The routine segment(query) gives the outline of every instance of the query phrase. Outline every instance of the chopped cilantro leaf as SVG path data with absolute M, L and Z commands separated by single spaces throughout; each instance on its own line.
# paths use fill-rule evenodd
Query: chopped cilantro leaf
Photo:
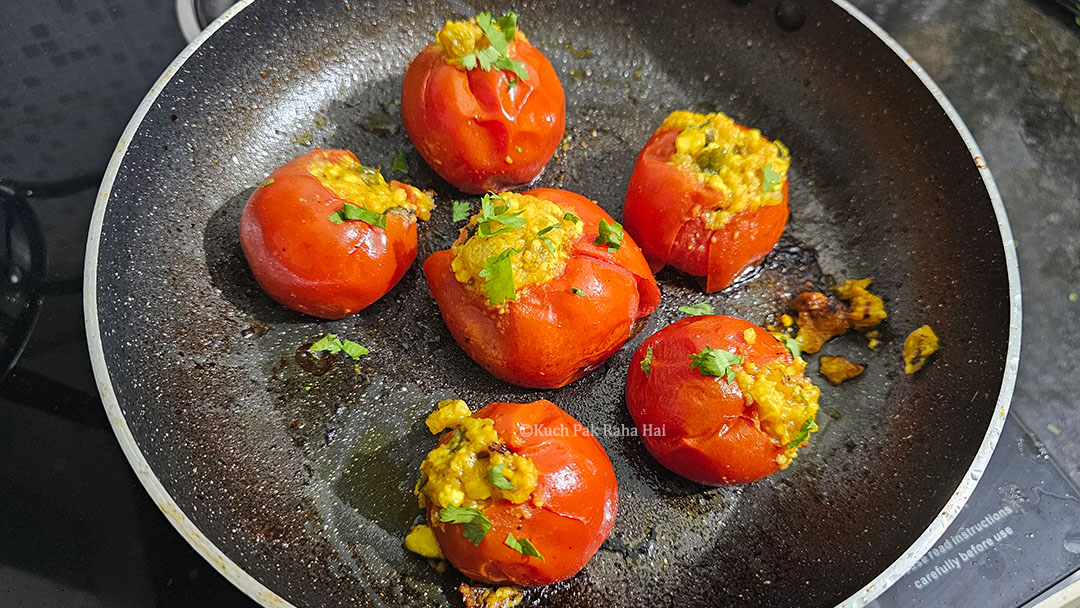
M 1057 425 L 1051 423 L 1047 425 L 1048 430 L 1055 435 L 1060 435 L 1062 431 L 1061 430 Z
M 524 227 L 526 223 L 526 219 L 522 217 L 523 211 L 510 213 L 508 204 L 496 206 L 494 202 L 496 200 L 507 202 L 496 194 L 486 194 L 481 202 L 481 213 L 478 221 L 476 235 L 481 238 L 487 238 Z M 504 227 L 492 230 L 492 224 L 498 224 Z
M 523 150 L 521 146 L 515 146 L 516 151 L 520 153 L 524 151 Z
M 488 259 L 478 275 L 486 280 L 483 287 L 490 305 L 499 306 L 510 300 L 516 300 L 517 296 L 513 278 L 513 270 L 510 255 L 521 252 L 512 248 L 508 248 L 501 253 Z
M 619 249 L 622 245 L 624 234 L 622 225 L 617 222 L 608 223 L 606 219 L 601 219 L 598 226 L 598 235 L 592 244 L 597 245 L 608 245 L 608 253 L 613 253 Z
M 343 208 L 336 211 L 328 217 L 328 220 L 336 224 L 340 224 L 347 220 L 358 220 L 374 227 L 385 229 L 387 228 L 387 219 L 385 213 L 377 213 L 351 203 L 344 203 Z
M 497 20 L 493 20 L 491 14 L 487 12 L 477 13 L 476 22 L 483 32 L 489 46 L 464 56 L 460 60 L 462 66 L 468 71 L 478 67 L 485 71 L 489 71 L 493 68 L 511 72 L 515 75 L 508 81 L 508 86 L 512 87 L 516 85 L 520 79 L 529 79 L 528 73 L 523 62 L 512 59 L 509 55 L 509 46 L 516 38 L 517 14 L 511 11 L 506 13 Z
M 309 347 L 308 352 L 326 352 L 333 354 L 341 351 L 342 349 L 338 341 L 336 334 L 330 334 L 328 333 Z
M 406 153 L 402 150 L 394 159 L 391 166 L 392 171 L 408 174 L 409 172 L 409 166 L 406 157 Z
M 763 169 L 762 192 L 774 192 L 781 183 L 781 177 L 779 173 L 774 170 L 771 164 L 767 164 Z
M 266 178 L 261 184 L 261 188 L 265 188 L 275 182 L 275 179 L 271 178 Z
M 515 539 L 512 534 L 508 533 L 507 537 L 504 542 L 507 546 L 524 555 L 538 558 L 542 561 L 546 561 L 542 554 L 537 549 L 532 542 L 525 538 Z
M 554 245 L 550 239 L 550 238 L 545 235 L 552 230 L 559 227 L 561 224 L 553 224 L 537 232 L 537 238 L 542 241 L 551 254 L 555 255 L 556 253 Z
M 489 471 L 489 482 L 494 486 L 502 490 L 513 490 L 517 487 L 505 477 L 503 473 L 505 466 L 504 464 L 497 464 L 499 465 L 492 466 Z
M 469 201 L 460 200 L 456 200 L 452 202 L 453 206 L 452 217 L 453 222 L 457 222 L 469 219 L 471 212 Z
M 581 289 L 577 287 L 572 287 L 570 291 L 579 297 L 583 297 L 585 296 L 585 292 Z
M 704 301 L 691 305 L 678 307 L 678 311 L 691 316 L 712 315 L 714 310 L 710 303 Z
M 565 219 L 574 223 L 578 223 L 580 220 L 577 216 L 572 213 L 568 212 L 566 212 L 563 217 Z
M 716 349 L 706 346 L 701 352 L 689 355 L 691 360 L 690 369 L 696 369 L 704 376 L 723 377 L 728 382 L 734 381 L 736 375 L 733 366 L 742 364 L 745 359 L 743 355 L 738 355 L 726 350 Z
M 806 419 L 795 438 L 786 446 L 790 449 L 799 447 L 804 442 L 808 439 L 810 433 L 819 429 L 812 417 L 807 419 Z
M 783 344 L 791 354 L 793 358 L 797 358 L 801 356 L 801 345 L 796 339 L 789 336 L 783 336 L 781 340 Z
M 448 449 L 452 452 L 456 452 L 461 446 L 465 438 L 464 431 L 460 428 L 456 428 L 448 444 Z
M 451 506 L 440 510 L 439 516 L 442 523 L 464 524 L 463 536 L 478 547 L 493 525 L 480 509 Z
M 648 346 L 646 352 L 646 353 L 640 364 L 641 369 L 647 378 L 651 375 L 651 367 L 653 355 L 653 350 L 652 346 Z

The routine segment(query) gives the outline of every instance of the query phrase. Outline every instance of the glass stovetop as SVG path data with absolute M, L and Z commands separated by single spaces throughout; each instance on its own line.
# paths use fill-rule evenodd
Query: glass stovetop
M 0 385 L 0 606 L 245 606 L 254 605 L 193 551 L 158 511 L 130 470 L 108 424 L 91 374 L 83 330 L 80 277 L 85 238 L 97 186 L 117 138 L 145 91 L 184 45 L 171 0 L 46 0 L 7 4 L 0 13 L 0 240 L 0 355 L 14 355 L 23 348 L 24 329 L 29 337 L 11 374 Z M 952 99 L 982 145 L 1002 189 L 1018 241 L 1024 280 L 1026 345 L 1014 405 L 997 450 L 972 499 L 936 547 L 875 604 L 884 607 L 977 605 L 1002 608 L 1023 605 L 1080 568 L 1080 503 L 1076 486 L 1080 424 L 1070 413 L 1080 376 L 1065 374 L 1039 344 L 1080 344 L 1076 322 L 1080 306 L 1067 298 L 1080 284 L 1076 235 L 1080 233 L 1080 180 L 1075 171 L 1080 130 L 1080 28 L 1049 3 L 995 0 L 976 15 L 928 1 L 865 2 L 856 2 L 911 50 Z M 1057 73 L 1024 63 L 1032 52 L 1060 65 Z M 1031 192 L 1046 194 L 1033 203 Z

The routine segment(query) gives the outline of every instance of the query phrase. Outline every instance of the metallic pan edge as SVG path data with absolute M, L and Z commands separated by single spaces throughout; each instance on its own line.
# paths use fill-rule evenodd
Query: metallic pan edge
M 229 19 L 251 4 L 254 0 L 243 0 L 228 10 L 189 44 L 160 76 L 139 105 L 117 144 L 98 193 L 89 231 L 84 268 L 83 306 L 88 347 L 99 392 L 114 432 L 131 466 L 153 500 L 181 535 L 222 575 L 258 603 L 269 608 L 296 608 L 292 604 L 270 590 L 231 560 L 193 524 L 179 508 L 150 467 L 135 441 L 119 406 L 104 357 L 97 312 L 97 280 L 98 252 L 104 216 L 112 186 L 131 140 L 160 93 L 191 55 Z M 985 184 L 999 225 L 1009 281 L 1010 301 L 1009 341 L 1004 373 L 993 418 L 968 472 L 937 517 L 912 545 L 892 565 L 839 606 L 854 608 L 865 606 L 905 574 L 947 529 L 968 499 L 985 469 L 1002 430 L 1014 389 L 1020 354 L 1021 332 L 1021 299 L 1019 269 L 1010 225 L 996 184 L 968 128 L 938 86 L 906 50 L 872 20 L 845 0 L 832 0 L 879 38 L 901 58 L 937 100 L 965 142 Z

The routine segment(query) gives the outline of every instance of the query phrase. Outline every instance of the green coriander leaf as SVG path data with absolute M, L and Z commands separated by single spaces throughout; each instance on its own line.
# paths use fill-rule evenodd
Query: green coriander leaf
M 508 533 L 507 537 L 504 542 L 507 546 L 524 555 L 538 558 L 542 561 L 546 561 L 542 554 L 537 549 L 532 542 L 525 538 L 515 539 L 512 534 Z
M 677 310 L 685 314 L 693 316 L 710 315 L 714 314 L 714 310 L 710 303 L 704 301 L 692 305 L 684 306 L 680 306 Z
M 477 68 L 477 57 L 475 53 L 471 53 L 462 57 L 460 60 L 463 67 L 467 70 L 471 70 Z
M 781 183 L 781 176 L 773 169 L 770 163 L 763 168 L 762 192 L 774 192 Z
M 261 183 L 261 187 L 264 188 L 274 183 L 275 179 L 271 178 L 267 178 Z
M 501 70 L 513 72 L 514 76 L 513 84 L 516 85 L 519 79 L 528 80 L 528 73 L 523 62 L 516 61 L 506 56 L 503 56 L 494 61 L 494 67 Z
M 561 224 L 553 224 L 546 227 L 537 232 L 537 238 L 541 240 L 552 255 L 556 255 L 556 251 L 553 242 L 545 235 L 552 230 L 559 227 Z
M 464 441 L 465 437 L 464 431 L 460 428 L 456 428 L 449 442 L 448 449 L 452 452 L 457 451 L 461 446 Z
M 509 11 L 501 17 L 495 23 L 501 32 L 504 38 L 508 43 L 513 41 L 516 36 L 516 26 L 518 18 L 515 12 Z
M 1059 427 L 1054 424 L 1048 424 L 1047 426 L 1048 430 L 1054 434 L 1055 435 L 1060 435 L 1062 431 Z
M 781 340 L 783 344 L 791 354 L 793 358 L 797 358 L 801 356 L 801 346 L 797 340 L 789 336 L 783 336 Z
M 342 351 L 354 360 L 358 360 L 361 356 L 369 354 L 369 349 L 357 343 L 347 339 L 343 340 L 339 340 L 338 343 L 341 351 Z
M 336 224 L 342 224 L 345 219 L 343 210 L 337 210 L 328 217 L 328 220 Z
M 509 300 L 516 300 L 517 296 L 513 278 L 513 270 L 510 255 L 520 251 L 510 248 L 505 250 L 500 254 L 489 258 L 479 273 L 480 277 L 485 279 L 483 289 L 487 295 L 488 303 L 495 306 L 500 306 Z
M 733 382 L 736 374 L 732 367 L 743 363 L 745 359 L 743 355 L 738 355 L 726 350 L 716 349 L 706 346 L 701 352 L 689 355 L 691 360 L 690 369 L 697 369 L 702 376 L 724 377 L 727 382 Z
M 469 201 L 457 200 L 452 203 L 453 206 L 452 217 L 453 222 L 457 222 L 469 219 L 471 212 Z
M 492 527 L 492 523 L 479 509 L 450 506 L 440 510 L 439 516 L 442 523 L 464 524 L 463 536 L 477 547 Z
M 401 151 L 394 159 L 391 166 L 391 170 L 406 174 L 410 173 L 405 151 Z
M 328 352 L 332 354 L 339 352 L 342 350 L 336 334 L 327 334 L 317 341 L 308 348 L 308 352 Z
M 640 364 L 641 369 L 647 378 L 651 375 L 651 367 L 653 355 L 653 350 L 652 346 L 648 346 L 646 352 L 646 353 Z
M 508 12 L 498 19 L 493 21 L 491 14 L 487 12 L 477 13 L 476 22 L 490 45 L 460 58 L 461 65 L 468 71 L 478 67 L 485 71 L 490 71 L 493 67 L 497 69 L 511 72 L 515 75 L 508 81 L 508 86 L 512 88 L 517 85 L 519 80 L 528 78 L 528 74 L 523 62 L 512 59 L 509 55 L 509 46 L 516 38 L 517 15 L 512 12 Z
M 606 219 L 601 219 L 598 228 L 598 235 L 593 244 L 596 245 L 608 245 L 608 253 L 613 253 L 619 249 L 622 245 L 624 234 L 622 225 L 618 222 L 608 223 Z
M 516 151 L 520 153 L 523 152 L 523 148 L 520 146 L 515 146 Z
M 480 217 L 478 221 L 476 235 L 481 238 L 487 238 L 524 227 L 526 223 L 526 219 L 522 217 L 523 211 L 510 213 L 508 204 L 495 207 L 494 200 L 506 201 L 497 195 L 489 194 L 482 199 Z M 503 227 L 492 230 L 492 224 L 498 224 Z
M 581 289 L 576 287 L 572 287 L 570 291 L 579 297 L 583 297 L 585 296 L 585 292 Z
M 358 220 L 375 227 L 381 228 L 385 230 L 387 227 L 387 219 L 385 214 L 374 212 L 362 207 L 349 203 L 345 203 L 341 211 L 343 219 L 348 220 Z M 335 221 L 332 215 L 330 220 L 336 223 L 341 223 Z
M 796 448 L 808 439 L 810 433 L 819 429 L 813 418 L 808 418 L 803 424 L 799 432 L 793 440 L 787 446 L 789 449 Z
M 1068 295 L 1068 300 L 1071 302 L 1077 302 L 1080 297 L 1076 292 L 1073 292 Z
M 565 219 L 574 223 L 578 223 L 580 220 L 577 216 L 569 212 L 566 212 L 563 217 Z
M 489 471 L 489 482 L 494 486 L 502 490 L 513 490 L 517 487 L 505 477 L 502 472 L 505 468 L 505 464 L 497 464 L 499 465 L 492 466 Z

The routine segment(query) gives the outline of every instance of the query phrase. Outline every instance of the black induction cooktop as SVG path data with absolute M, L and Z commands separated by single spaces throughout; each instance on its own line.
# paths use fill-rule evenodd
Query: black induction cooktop
M 81 275 L 85 240 L 98 183 L 122 129 L 147 89 L 184 45 L 172 0 L 46 0 L 4 4 L 0 12 L 0 421 L 0 606 L 250 606 L 254 605 L 195 553 L 165 520 L 132 473 L 114 437 L 98 397 L 87 353 L 81 306 Z M 1046 370 L 1022 364 L 1013 408 L 997 449 L 971 500 L 933 550 L 873 605 L 885 607 L 976 605 L 1001 608 L 1025 605 L 1080 568 L 1080 508 L 1072 421 L 1045 424 L 1047 412 L 1068 411 L 1080 385 L 1077 376 L 1050 379 Z M 1076 242 L 1080 226 L 1075 209 L 1080 176 L 1062 175 L 1074 193 L 1033 210 L 1028 201 L 1008 194 L 1023 190 L 1034 176 L 1015 174 L 1012 120 L 1052 121 L 1054 125 L 1024 124 L 1023 132 L 1055 143 L 1062 133 L 1080 133 L 1080 102 L 1052 78 L 1032 71 L 1015 84 L 1050 105 L 1032 117 L 1010 115 L 1010 105 L 962 92 L 969 86 L 954 71 L 957 63 L 1007 79 L 1009 66 L 993 53 L 943 46 L 941 36 L 983 28 L 994 43 L 1019 52 L 1052 39 L 1073 40 L 1073 82 L 1080 81 L 1080 56 L 1072 16 L 1041 3 L 1020 1 L 972 21 L 964 9 L 943 9 L 931 2 L 865 2 L 856 3 L 901 39 L 949 94 L 982 145 L 997 176 L 1016 232 L 1041 225 L 1047 241 Z M 1024 335 L 1054 334 L 1051 324 L 1080 316 L 1075 294 L 1080 277 L 1076 256 L 1069 263 L 1025 254 L 1020 241 L 1025 297 L 1040 297 L 1040 318 L 1025 318 Z M 1063 264 L 1066 282 L 1053 303 L 1025 279 L 1043 277 L 1052 263 Z M 1080 157 L 1074 145 L 1057 162 L 1076 164 Z M 1076 347 L 1075 328 L 1056 332 Z M 1043 222 L 1046 213 L 1066 213 L 1066 221 Z M 1023 21 L 1023 27 L 1002 23 L 994 34 L 994 19 Z M 1023 358 L 1043 345 L 1025 342 Z M 1019 160 L 1037 165 L 1047 162 L 1037 157 Z M 1045 397 L 1051 381 L 1060 390 Z

